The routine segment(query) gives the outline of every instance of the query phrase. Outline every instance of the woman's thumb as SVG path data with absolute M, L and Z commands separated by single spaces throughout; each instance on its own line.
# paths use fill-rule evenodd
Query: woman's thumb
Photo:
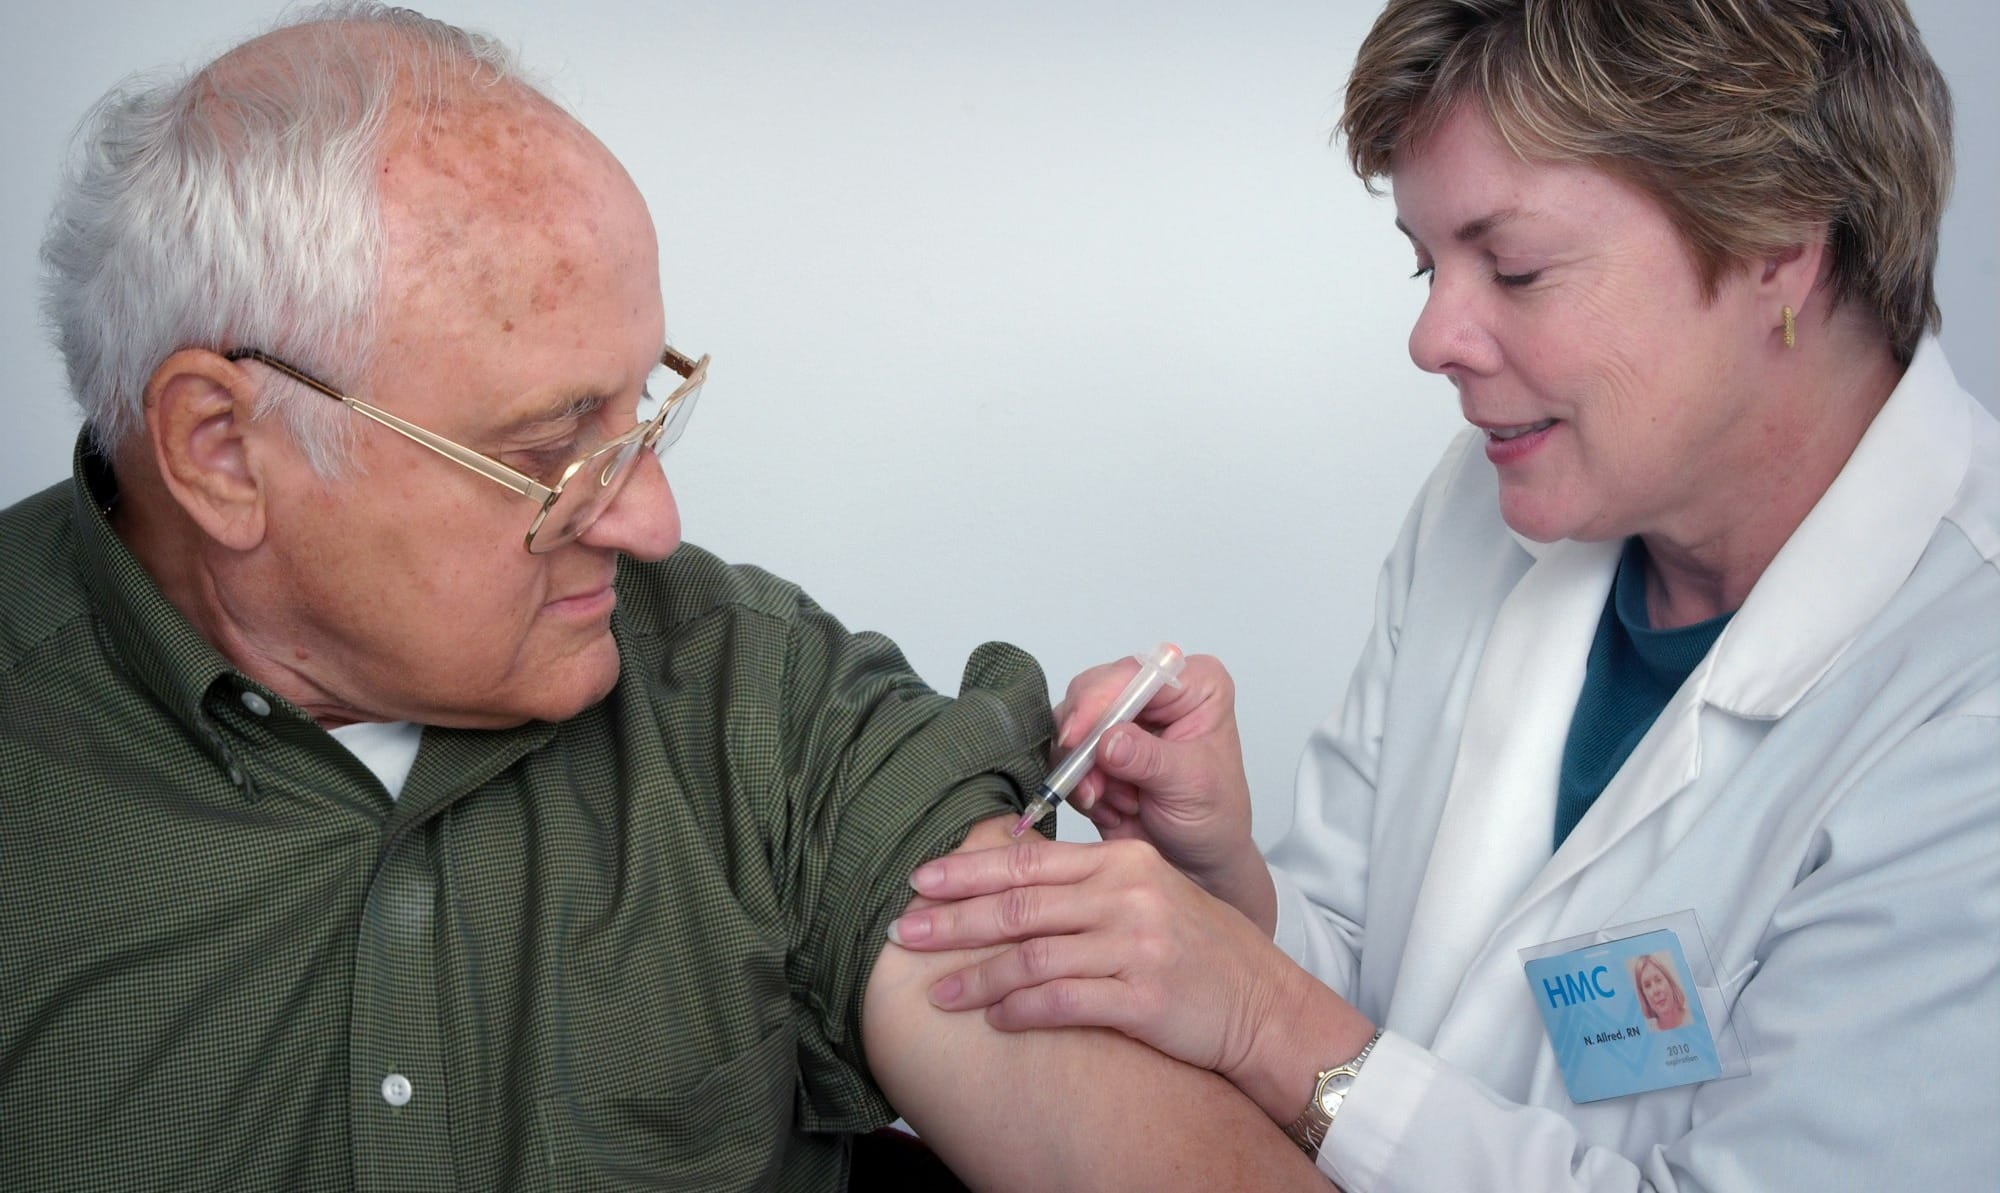
M 1172 788 L 1177 769 L 1164 742 L 1140 728 L 1129 724 L 1117 726 L 1106 732 L 1099 745 L 1098 764 L 1107 774 L 1145 790 L 1163 792 Z

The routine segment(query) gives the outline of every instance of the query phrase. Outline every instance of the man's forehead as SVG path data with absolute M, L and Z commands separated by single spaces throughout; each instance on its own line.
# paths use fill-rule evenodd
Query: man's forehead
M 547 99 L 512 82 L 416 90 L 392 116 L 379 164 L 384 366 L 405 368 L 456 399 L 447 415 L 459 426 L 486 429 L 528 426 L 586 412 L 633 389 L 660 349 L 657 249 L 645 204 L 620 165 L 586 129 Z
M 462 223 L 472 220 L 530 226 L 554 212 L 601 205 L 604 192 L 623 180 L 623 170 L 582 126 L 533 94 L 516 90 L 516 99 L 488 98 L 475 103 L 452 101 L 404 121 L 386 138 L 380 166 L 380 187 L 385 213 L 400 212 L 417 225 Z
M 567 204 L 549 204 L 535 218 L 511 219 L 490 210 L 458 211 L 415 205 L 384 214 L 383 296 L 389 322 L 419 322 L 446 336 L 588 342 L 606 333 L 602 320 L 651 316 L 643 307 L 658 302 L 657 249 L 643 207 L 634 197 L 622 204 L 600 196 Z
M 412 382 L 425 388 L 462 394 L 481 409 L 484 421 L 521 419 L 569 405 L 612 397 L 633 388 L 656 365 L 660 349 L 610 328 L 598 336 L 525 337 L 450 334 L 442 329 L 402 328 L 386 337 L 376 355 L 376 369 L 400 390 Z M 620 348 L 618 340 L 633 338 L 633 348 Z

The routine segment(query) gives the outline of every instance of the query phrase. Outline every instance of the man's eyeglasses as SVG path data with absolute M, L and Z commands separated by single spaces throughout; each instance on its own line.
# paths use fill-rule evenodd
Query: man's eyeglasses
M 538 510 L 524 538 L 527 551 L 541 554 L 573 541 L 592 526 L 630 477 L 640 450 L 662 454 L 683 432 L 705 378 L 710 357 L 691 358 L 668 347 L 642 395 L 638 423 L 628 431 L 598 445 L 563 469 L 552 487 L 491 458 L 337 390 L 273 356 L 256 349 L 240 348 L 223 354 L 230 361 L 252 360 L 261 363 L 538 504 Z M 658 394 L 673 375 L 681 380 L 663 399 Z

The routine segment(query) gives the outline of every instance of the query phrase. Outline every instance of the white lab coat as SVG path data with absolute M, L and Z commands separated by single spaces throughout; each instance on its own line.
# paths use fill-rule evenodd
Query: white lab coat
M 1278 944 L 1387 1030 L 1330 1131 L 1319 1167 L 1350 1193 L 1397 1190 L 2000 1189 L 2000 494 L 2000 424 L 1959 388 L 1936 342 L 1928 339 L 1843 471 L 1771 565 L 1718 640 L 1559 851 L 1550 848 L 1560 755 L 1620 545 L 1518 541 L 1498 517 L 1494 474 L 1471 434 L 1455 443 L 1416 504 L 1381 577 L 1376 624 L 1344 704 L 1312 738 L 1300 768 L 1294 828 L 1270 854 L 1279 893 Z M 1569 1101 L 1524 976 L 1519 949 L 1685 910 L 1698 914 L 1751 1075 L 1579 1105 Z

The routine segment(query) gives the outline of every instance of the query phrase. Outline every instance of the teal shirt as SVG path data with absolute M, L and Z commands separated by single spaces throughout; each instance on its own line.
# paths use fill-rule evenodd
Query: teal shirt
M 1562 756 L 1553 844 L 1559 848 L 1720 635 L 1732 615 L 1725 614 L 1692 625 L 1664 630 L 1650 628 L 1644 582 L 1646 554 L 1638 538 L 1627 539 L 1588 657 L 1585 679 Z
M 861 1055 L 860 997 L 914 866 L 955 846 L 975 820 L 1014 811 L 1038 781 L 1050 726 L 1044 677 L 1020 651 L 992 644 L 973 654 L 960 700 L 929 691 L 885 638 L 851 633 L 788 583 L 686 546 L 662 564 L 622 564 L 613 626 L 624 667 L 611 695 L 570 721 L 494 731 L 428 729 L 399 801 L 307 715 L 229 666 L 166 601 L 102 515 L 114 484 L 100 463 L 80 453 L 77 477 L 0 513 L 0 1185 L 34 1190 L 210 1189 L 835 1189 L 845 1182 L 846 1138 L 894 1118 Z M 411 1084 L 403 1106 L 383 1097 L 390 1074 Z

